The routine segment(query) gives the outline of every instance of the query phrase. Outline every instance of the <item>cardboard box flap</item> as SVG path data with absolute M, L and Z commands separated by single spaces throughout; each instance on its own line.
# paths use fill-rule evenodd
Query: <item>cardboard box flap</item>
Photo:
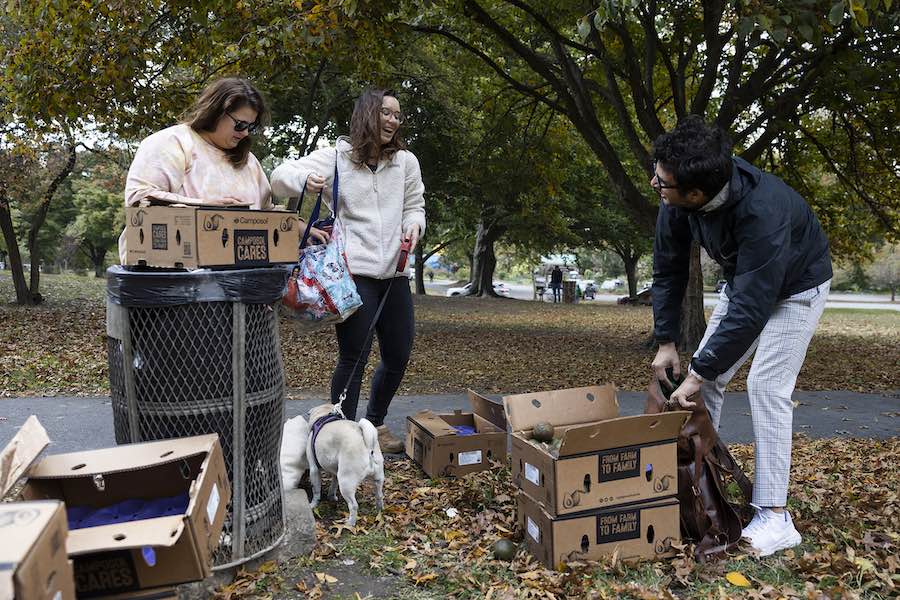
M 175 515 L 150 519 L 73 530 L 69 532 L 66 545 L 69 556 L 112 550 L 137 548 L 146 546 L 155 547 L 170 547 L 177 543 L 185 527 L 185 515 Z
M 90 451 L 78 452 L 48 456 L 31 468 L 27 476 L 32 479 L 52 479 L 89 476 L 97 474 L 105 474 L 137 470 L 151 466 L 175 462 L 188 457 L 210 452 L 218 439 L 217 434 L 199 436 L 125 445 Z
M 618 448 L 676 439 L 690 413 L 686 411 L 674 411 L 655 414 L 614 418 L 595 423 L 568 429 L 563 435 L 558 454 L 562 456 L 569 456 L 607 448 Z
M 423 410 L 410 417 L 428 432 L 435 436 L 456 435 L 456 430 L 439 416 L 430 410 Z
M 18 502 L 0 503 L 0 525 L 3 529 L 3 542 L 0 546 L 0 565 L 15 564 L 22 560 L 28 553 L 41 533 L 54 516 L 55 512 L 61 509 L 62 503 L 58 501 L 36 501 L 34 502 Z
M 503 403 L 507 419 L 513 432 L 532 429 L 535 424 L 542 422 L 548 422 L 554 426 L 571 425 L 614 418 L 618 416 L 618 405 L 615 386 L 609 384 L 601 386 L 596 386 L 504 396 Z
M 5 495 L 22 476 L 49 443 L 49 439 L 46 431 L 35 416 L 31 414 L 9 443 L 0 453 L 0 496 Z
M 474 391 L 469 388 L 468 393 L 469 400 L 473 413 L 478 415 L 499 428 L 503 431 L 507 431 L 507 422 L 503 405 L 495 402 Z

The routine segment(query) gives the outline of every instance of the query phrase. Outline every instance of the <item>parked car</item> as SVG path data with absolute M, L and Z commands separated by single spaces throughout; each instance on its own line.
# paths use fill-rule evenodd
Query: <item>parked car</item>
M 623 285 L 623 281 L 620 279 L 609 279 L 603 281 L 600 286 L 600 289 L 608 291 L 611 291 Z
M 639 290 L 634 297 L 628 296 L 619 297 L 616 303 L 624 305 L 643 305 L 648 306 L 652 304 L 651 286 L 646 286 Z
M 448 297 L 468 295 L 472 284 L 470 282 L 461 287 L 454 287 L 446 289 L 446 296 Z M 510 297 L 510 291 L 507 285 L 501 282 L 499 283 L 496 282 L 492 284 L 493 286 L 494 292 L 503 297 Z
M 718 280 L 715 286 L 715 291 L 716 293 L 720 293 L 727 283 L 728 282 L 724 279 L 719 279 L 721 280 Z

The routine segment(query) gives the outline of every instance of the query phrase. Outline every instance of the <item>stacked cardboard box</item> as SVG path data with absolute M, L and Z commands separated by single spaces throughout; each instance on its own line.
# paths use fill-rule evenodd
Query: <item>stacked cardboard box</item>
M 273 264 L 296 263 L 299 255 L 299 219 L 295 213 L 284 211 L 261 211 L 235 208 L 157 205 L 126 207 L 126 226 L 125 231 L 126 265 L 192 269 L 197 268 L 232 268 L 259 267 Z
M 620 558 L 655 556 L 666 552 L 671 543 L 679 539 L 679 506 L 676 498 L 677 488 L 676 439 L 689 413 L 680 411 L 653 415 L 619 417 L 615 387 L 606 385 L 508 396 L 503 399 L 506 416 L 512 431 L 512 479 L 519 489 L 518 518 L 530 551 L 548 567 L 555 568 L 570 560 L 593 559 L 616 552 Z M 542 421 L 554 425 L 554 442 L 547 444 L 532 440 L 532 429 Z
M 128 598 L 172 598 L 176 584 L 204 579 L 211 574 L 213 552 L 219 543 L 231 490 L 217 434 L 47 456 L 28 468 L 20 495 L 27 501 L 0 505 L 0 526 L 27 523 L 11 534 L 12 544 L 4 543 L 0 563 L 12 563 L 8 574 L 0 570 L 0 598 L 5 600 L 4 587 L 13 589 L 16 598 L 82 598 L 105 597 Z M 33 453 L 15 472 L 3 475 L 5 481 L 16 481 L 38 454 Z
M 460 476 L 491 468 L 491 461 L 501 465 L 506 457 L 507 427 L 502 406 L 469 389 L 468 394 L 472 413 L 456 410 L 451 414 L 438 414 L 431 411 L 422 411 L 407 418 L 406 452 L 408 457 L 421 466 L 429 476 Z

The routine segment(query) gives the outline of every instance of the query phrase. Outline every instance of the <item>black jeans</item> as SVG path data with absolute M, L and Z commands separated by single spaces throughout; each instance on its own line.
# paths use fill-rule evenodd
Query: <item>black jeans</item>
M 414 336 L 414 319 L 412 298 L 407 277 L 401 276 L 393 279 L 389 294 L 375 327 L 379 343 L 381 360 L 373 376 L 366 417 L 376 427 L 382 425 L 392 399 L 400 385 L 410 357 Z M 338 362 L 331 381 L 331 403 L 336 404 L 357 360 L 359 360 L 341 409 L 348 419 L 355 420 L 362 378 L 371 348 L 371 340 L 364 346 L 369 328 L 382 298 L 387 292 L 391 279 L 382 280 L 355 275 L 354 279 L 363 304 L 348 320 L 336 326 L 339 355 Z

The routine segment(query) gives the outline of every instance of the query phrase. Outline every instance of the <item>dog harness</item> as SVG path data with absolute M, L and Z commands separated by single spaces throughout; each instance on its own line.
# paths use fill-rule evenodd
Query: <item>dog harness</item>
M 321 470 L 321 466 L 316 455 L 315 445 L 316 439 L 322 428 L 326 424 L 343 419 L 342 415 L 335 413 L 330 413 L 323 416 L 314 421 L 312 427 L 312 441 L 311 445 L 312 457 L 318 469 Z

